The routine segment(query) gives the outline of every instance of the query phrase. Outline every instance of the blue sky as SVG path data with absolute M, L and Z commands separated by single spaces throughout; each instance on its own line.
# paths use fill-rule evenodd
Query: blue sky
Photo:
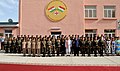
M 9 18 L 13 19 L 14 22 L 18 22 L 19 8 L 19 0 L 0 0 L 0 22 L 7 22 Z

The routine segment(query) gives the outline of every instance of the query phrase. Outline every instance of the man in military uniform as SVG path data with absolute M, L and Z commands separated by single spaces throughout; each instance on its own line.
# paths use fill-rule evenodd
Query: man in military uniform
M 13 38 L 9 37 L 8 44 L 8 49 L 9 47 L 8 53 L 10 51 L 11 54 L 12 52 L 12 39 Z
M 42 47 L 43 57 L 45 57 L 46 53 L 46 45 L 47 43 L 45 37 L 43 37 L 42 43 Z
M 26 41 L 24 37 L 22 44 L 23 54 L 23 56 L 26 56 Z
M 56 42 L 56 46 L 57 56 L 59 56 L 60 49 L 61 45 L 60 47 L 61 42 L 60 41 L 60 37 L 58 35 Z
M 98 45 L 100 48 L 100 56 L 104 56 L 103 53 L 103 52 L 105 45 L 104 37 L 102 35 L 99 41 L 98 40 Z
M 88 37 L 86 42 L 85 43 L 86 51 L 89 57 L 90 56 L 92 55 L 90 55 L 91 51 L 90 53 L 91 49 L 91 42 L 89 37 Z
M 98 42 L 97 37 L 94 37 L 94 38 L 91 45 L 92 45 L 93 50 L 95 58 L 96 57 L 97 57 L 98 44 Z
M 55 40 L 56 42 L 55 36 L 53 36 L 51 42 L 52 40 L 52 56 L 55 56 Z
M 36 47 L 35 49 L 36 45 L 36 43 L 35 36 L 32 40 L 32 53 L 33 55 L 31 56 L 35 57 L 36 53 Z
M 12 47 L 13 53 L 16 53 L 16 38 L 14 36 L 12 42 Z
M 31 45 L 31 39 L 29 37 L 27 40 L 27 44 L 28 56 L 31 56 L 31 48 L 32 50 Z
M 51 57 L 52 49 L 52 44 L 51 39 L 52 38 L 48 37 L 47 42 L 47 48 L 48 56 Z
M 22 49 L 22 44 L 21 37 L 18 37 L 17 42 L 17 49 L 18 53 L 21 53 Z
M 41 49 L 40 51 L 41 47 L 41 38 L 38 38 L 37 41 L 36 46 L 37 52 L 37 56 L 40 57 Z
M 4 45 L 5 53 L 8 53 L 8 38 L 6 37 L 4 41 Z

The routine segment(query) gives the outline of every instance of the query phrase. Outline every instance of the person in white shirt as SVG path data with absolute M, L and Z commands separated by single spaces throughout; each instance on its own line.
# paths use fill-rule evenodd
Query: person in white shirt
M 67 37 L 65 42 L 66 52 L 67 55 L 70 55 L 72 44 L 72 40 L 71 42 L 70 37 Z

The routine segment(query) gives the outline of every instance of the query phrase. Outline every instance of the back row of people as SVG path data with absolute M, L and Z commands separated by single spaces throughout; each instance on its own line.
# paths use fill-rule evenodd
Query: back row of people
M 115 37 L 110 38 L 102 36 L 101 37 L 97 37 L 97 36 L 93 38 L 87 37 L 82 37 L 84 36 L 79 37 L 78 35 L 66 36 L 67 35 L 58 36 L 57 38 L 54 36 L 38 36 L 38 35 L 35 37 L 31 36 L 31 38 L 28 34 L 28 36 L 24 36 L 20 37 L 18 36 L 16 39 L 15 37 L 5 38 L 4 43 L 4 48 L 6 53 L 23 53 L 23 54 L 25 57 L 27 53 L 29 57 L 30 55 L 31 57 L 31 55 L 35 57 L 36 56 L 40 56 L 42 55 L 43 57 L 48 56 L 55 56 L 56 53 L 58 57 L 61 53 L 61 56 L 67 55 L 74 54 L 74 56 L 79 56 L 80 53 L 82 56 L 86 56 L 84 55 L 87 54 L 87 56 L 91 56 L 91 54 L 94 54 L 94 56 L 98 56 L 99 53 L 100 56 L 104 56 L 104 54 L 109 55 L 117 55 L 115 54 L 119 55 L 120 53 L 120 51 L 118 51 L 115 49 L 119 46 L 115 45 L 117 44 L 116 41 L 120 39 L 116 38 L 113 38 Z

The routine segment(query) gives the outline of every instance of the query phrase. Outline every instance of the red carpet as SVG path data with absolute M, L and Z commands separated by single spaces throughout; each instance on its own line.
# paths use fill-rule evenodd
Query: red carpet
M 0 71 L 120 71 L 120 66 L 43 66 L 39 65 L 41 66 L 37 65 L 24 65 L 10 64 L 0 64 Z

